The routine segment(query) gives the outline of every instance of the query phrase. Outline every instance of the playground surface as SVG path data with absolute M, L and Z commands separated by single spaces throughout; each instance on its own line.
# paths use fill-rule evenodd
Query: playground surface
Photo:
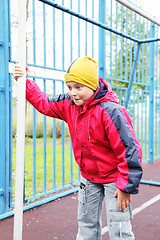
M 77 193 L 76 193 L 57 200 L 52 202 L 30 210 L 25 212 L 24 211 L 23 224 L 23 240 L 75 240 L 77 231 L 77 206 L 78 204 Z M 132 197 L 133 220 L 131 220 L 136 240 L 160 240 L 160 226 L 159 228 L 160 220 L 160 187 L 151 185 L 141 184 L 139 194 Z M 144 168 L 143 180 L 158 182 L 160 182 L 160 160 L 156 160 L 154 164 L 144 164 Z M 13 239 L 13 232 L 14 218 L 10 216 L 10 218 L 0 221 L 0 240 L 9 240 Z M 102 221 L 103 226 L 102 233 L 103 235 L 102 240 L 109 240 L 107 224 L 105 213 L 105 209 L 103 210 Z

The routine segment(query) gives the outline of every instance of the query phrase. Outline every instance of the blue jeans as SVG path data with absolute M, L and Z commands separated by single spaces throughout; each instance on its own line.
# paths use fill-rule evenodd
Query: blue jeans
M 131 215 L 131 205 L 123 212 L 118 210 L 117 198 L 114 197 L 114 194 L 117 188 L 116 189 L 115 183 L 101 184 L 97 183 L 93 183 L 86 179 L 82 177 L 79 191 L 78 196 L 79 203 L 78 208 L 78 232 L 76 240 L 102 240 L 101 231 L 101 221 L 102 205 L 105 196 L 106 211 L 107 215 L 107 219 L 109 231 L 110 240 L 121 240 L 119 239 L 134 240 L 134 234 L 133 234 L 131 225 L 130 221 Z

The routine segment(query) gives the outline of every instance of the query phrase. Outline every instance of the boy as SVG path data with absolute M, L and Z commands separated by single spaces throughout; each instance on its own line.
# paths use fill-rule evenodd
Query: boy
M 137 194 L 139 185 L 142 175 L 142 168 L 141 161 L 142 155 L 141 148 L 137 140 L 129 117 L 125 108 L 119 105 L 115 92 L 111 91 L 110 85 L 102 79 L 98 79 L 97 63 L 91 57 L 83 57 L 75 60 L 68 69 L 65 75 L 65 81 L 68 87 L 69 93 L 60 95 L 51 99 L 41 92 L 36 83 L 27 79 L 26 82 L 26 98 L 38 111 L 45 115 L 64 120 L 68 124 L 71 136 L 75 159 L 79 166 L 82 177 L 78 197 L 79 202 L 78 211 L 78 229 L 77 240 L 101 240 L 101 216 L 103 199 L 105 198 L 108 226 L 110 239 L 135 239 L 130 222 L 131 214 L 131 209 L 130 205 L 131 199 L 131 194 Z M 15 80 L 24 74 L 19 67 L 15 67 Z

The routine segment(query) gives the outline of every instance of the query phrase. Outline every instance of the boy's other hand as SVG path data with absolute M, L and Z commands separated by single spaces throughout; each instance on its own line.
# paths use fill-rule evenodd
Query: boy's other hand
M 131 195 L 128 193 L 126 193 L 122 191 L 119 189 L 117 189 L 114 195 L 114 197 L 116 197 L 118 201 L 118 208 L 121 212 L 122 209 L 123 213 L 128 206 L 129 204 L 130 201 L 131 203 Z

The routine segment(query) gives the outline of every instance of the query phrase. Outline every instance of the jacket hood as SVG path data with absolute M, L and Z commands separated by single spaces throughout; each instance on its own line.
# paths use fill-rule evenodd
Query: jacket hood
M 113 91 L 112 90 L 110 84 L 102 79 L 103 78 L 99 78 L 99 88 L 98 92 L 96 91 L 98 93 L 95 93 L 96 97 L 95 95 L 94 101 L 98 100 L 96 101 L 100 102 L 109 101 L 114 102 L 118 104 L 119 103 L 116 93 Z
M 99 78 L 99 85 L 95 93 L 89 100 L 85 102 L 86 107 L 90 106 L 103 102 L 110 101 L 118 104 L 119 103 L 116 93 L 113 91 L 112 90 L 110 84 L 102 79 L 103 78 Z

